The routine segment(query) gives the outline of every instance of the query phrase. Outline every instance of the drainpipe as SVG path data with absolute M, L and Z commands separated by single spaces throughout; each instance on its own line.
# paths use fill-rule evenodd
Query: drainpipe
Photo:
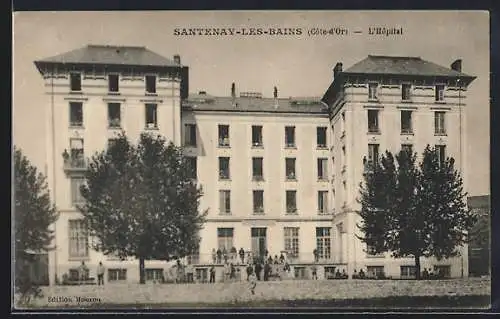
M 55 140 L 55 123 L 54 100 L 54 71 L 52 68 L 51 73 L 51 134 L 51 138 L 52 146 L 51 144 L 52 152 L 52 163 L 50 163 L 52 171 L 53 195 L 53 199 L 54 203 L 57 203 L 56 198 L 57 194 L 55 161 L 56 161 Z M 55 241 L 54 250 L 54 280 L 56 284 L 58 279 L 57 276 L 57 228 L 56 226 L 57 220 L 54 224 L 54 243 Z

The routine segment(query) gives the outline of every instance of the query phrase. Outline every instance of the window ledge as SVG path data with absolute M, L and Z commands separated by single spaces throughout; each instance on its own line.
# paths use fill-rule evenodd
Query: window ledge
M 447 102 L 445 101 L 434 101 L 435 104 L 447 104 Z
M 328 147 L 325 145 L 321 145 L 323 146 L 317 146 L 317 150 L 328 150 Z
M 253 177 L 252 180 L 254 182 L 263 182 L 265 181 L 263 177 Z
M 218 148 L 228 149 L 231 148 L 230 145 L 220 145 L 219 143 Z
M 229 182 L 232 180 L 229 178 L 220 178 L 219 176 L 219 181 L 225 181 Z
M 402 132 L 399 134 L 404 135 L 414 135 L 414 132 Z
M 374 255 L 367 254 L 366 257 L 367 258 L 371 258 L 375 259 L 379 258 L 377 259 L 385 258 L 385 255 L 384 254 Z
M 370 102 L 379 103 L 380 101 L 377 97 L 375 98 L 368 98 L 368 102 Z
M 152 127 L 147 126 L 146 125 L 145 130 L 159 130 L 159 127 L 158 126 Z
M 297 182 L 297 178 L 286 178 L 285 181 L 288 182 Z
M 113 130 L 120 130 L 123 128 L 120 126 L 108 126 L 108 129 Z
M 434 136 L 447 136 L 447 133 L 434 133 Z
M 157 97 L 158 95 L 157 93 L 147 92 L 145 92 L 145 96 L 153 97 Z
M 375 131 L 368 131 L 367 134 L 370 135 L 381 135 L 381 131 L 379 130 Z
M 81 126 L 75 125 L 71 125 L 70 123 L 69 128 L 72 129 L 85 129 L 85 128 L 82 124 Z
M 411 100 L 401 100 L 401 103 L 409 103 L 410 104 L 414 102 Z
M 318 180 L 316 181 L 321 182 L 328 182 L 328 179 L 326 178 L 318 178 Z
M 232 216 L 231 212 L 219 212 L 219 216 Z
M 262 149 L 265 147 L 261 144 L 257 145 L 252 145 L 251 148 L 254 149 Z
M 296 151 L 297 147 L 295 146 L 293 146 L 289 145 L 291 146 L 286 146 L 283 148 L 288 149 L 295 149 Z
M 300 214 L 296 211 L 294 212 L 286 212 L 285 215 L 288 216 L 297 216 Z
M 256 216 L 263 216 L 266 214 L 263 212 L 253 212 L 253 215 Z
M 182 146 L 185 148 L 197 148 L 197 145 L 186 144 Z
M 74 95 L 79 95 L 83 94 L 83 91 L 81 90 L 75 91 L 71 90 L 70 89 L 69 94 Z
M 119 92 L 108 91 L 108 93 L 106 94 L 113 96 L 118 96 L 122 94 Z

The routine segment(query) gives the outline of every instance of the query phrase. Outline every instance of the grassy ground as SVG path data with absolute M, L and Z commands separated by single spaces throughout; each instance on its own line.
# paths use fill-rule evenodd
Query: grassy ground
M 44 297 L 33 300 L 31 308 L 95 308 L 129 308 L 133 306 L 141 308 L 181 308 L 246 307 L 274 308 L 307 307 L 372 308 L 424 308 L 489 307 L 491 287 L 489 279 L 455 279 L 438 281 L 354 280 L 294 280 L 290 281 L 258 282 L 255 295 L 251 294 L 247 282 L 242 282 L 207 284 L 152 284 L 140 285 L 136 283 L 110 284 L 104 286 L 60 286 L 44 287 L 43 292 Z
M 289 308 L 331 308 L 354 309 L 423 309 L 427 308 L 440 309 L 486 309 L 490 307 L 490 296 L 476 295 L 474 296 L 394 296 L 382 298 L 354 299 L 342 299 L 320 300 L 315 299 L 293 300 L 265 300 L 247 301 L 228 303 L 175 303 L 135 304 L 96 304 L 85 307 L 87 309 L 152 309 L 159 310 L 164 309 L 195 308 L 199 309 L 218 308 L 259 308 L 264 309 Z

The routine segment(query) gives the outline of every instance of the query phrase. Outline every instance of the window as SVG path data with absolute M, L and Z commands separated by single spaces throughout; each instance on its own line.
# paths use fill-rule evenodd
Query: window
M 435 88 L 435 101 L 440 102 L 444 101 L 444 97 L 445 87 L 444 85 L 436 85 Z
M 296 279 L 306 279 L 306 267 L 300 266 L 302 267 L 296 266 L 294 266 L 294 275 Z
M 146 281 L 152 281 L 161 282 L 163 279 L 163 269 L 161 268 L 146 268 L 145 271 L 145 277 Z
M 287 190 L 286 193 L 286 213 L 289 214 L 293 214 L 297 213 L 296 193 L 296 191 L 294 190 Z
M 318 158 L 317 161 L 317 174 L 318 180 L 327 180 L 328 178 L 328 159 L 326 158 Z
M 230 179 L 230 158 L 228 157 L 219 157 L 219 179 L 226 180 Z
M 450 278 L 451 276 L 451 266 L 449 265 L 434 265 L 433 269 L 434 274 L 441 278 Z
M 374 277 L 378 278 L 384 276 L 385 276 L 384 266 L 367 266 L 367 275 L 371 277 L 373 276 Z
M 411 100 L 411 84 L 402 84 L 402 96 L 401 96 L 403 101 L 407 101 Z
M 89 253 L 88 244 L 88 231 L 86 225 L 82 219 L 78 219 L 76 220 L 69 220 L 69 257 L 77 258 L 78 257 L 88 257 Z
M 120 103 L 108 103 L 108 124 L 110 128 L 119 128 L 121 125 L 121 107 Z
M 108 77 L 108 91 L 111 92 L 119 92 L 119 75 L 117 74 L 109 74 Z
M 146 104 L 146 128 L 157 128 L 157 105 L 155 104 Z
M 264 209 L 263 190 L 254 190 L 253 193 L 253 210 L 255 214 L 262 214 L 264 213 Z
M 263 180 L 263 158 L 259 157 L 256 157 L 252 158 L 252 173 L 253 179 L 259 181 Z
M 233 246 L 233 237 L 234 229 L 232 228 L 218 228 L 217 231 L 217 239 L 218 247 L 221 251 L 225 248 L 228 253 Z
M 327 137 L 326 132 L 327 134 L 327 128 L 325 127 L 317 127 L 317 147 L 320 148 L 326 148 L 327 146 Z
M 316 230 L 316 247 L 318 254 L 318 258 L 321 259 L 330 259 L 331 257 L 331 227 L 317 227 Z
M 108 281 L 123 281 L 127 280 L 127 269 L 108 269 Z
M 294 158 L 286 158 L 285 161 L 286 179 L 289 180 L 296 180 L 296 174 L 295 169 L 296 159 Z
M 70 73 L 70 90 L 74 92 L 80 92 L 81 90 L 81 74 L 79 73 Z
M 402 144 L 401 147 L 402 151 L 403 151 L 411 155 L 413 154 L 413 148 L 412 144 Z
M 326 215 L 329 213 L 328 210 L 328 191 L 318 191 L 318 213 L 321 215 Z
M 293 148 L 296 146 L 295 141 L 295 127 L 291 126 L 287 126 L 286 128 L 285 126 L 285 147 L 289 148 Z
M 440 165 L 442 165 L 445 163 L 446 159 L 446 146 L 444 145 L 437 145 L 435 146 L 436 150 L 438 159 Z
M 262 147 L 263 145 L 263 139 L 262 130 L 262 126 L 252 126 L 252 146 L 255 147 Z
M 289 257 L 296 258 L 299 256 L 299 228 L 297 227 L 284 227 L 284 248 L 286 252 L 287 252 Z
M 435 135 L 444 135 L 446 134 L 445 123 L 445 112 L 441 111 L 437 111 L 434 113 L 434 117 Z
M 71 179 L 71 199 L 73 204 L 80 204 L 85 201 L 84 200 L 80 190 L 82 185 L 84 185 L 85 179 L 80 177 L 74 177 L 72 178 Z
M 379 144 L 368 144 L 368 162 L 373 165 L 373 164 L 377 162 L 379 157 Z
M 83 125 L 83 106 L 82 102 L 71 102 L 69 103 L 70 107 L 70 126 L 77 127 L 82 127 Z
M 231 207 L 230 190 L 220 190 L 219 193 L 220 199 L 220 203 L 219 205 L 221 214 L 230 214 L 231 210 Z
M 401 112 L 401 133 L 404 134 L 412 134 L 412 111 L 404 110 L 402 111 Z
M 368 84 L 369 90 L 368 94 L 369 96 L 369 100 L 376 100 L 377 98 L 377 92 L 378 84 L 376 83 L 370 83 Z
M 403 278 L 415 278 L 416 276 L 416 267 L 414 266 L 400 266 L 400 276 Z
M 156 76 L 152 75 L 148 75 L 145 77 L 146 85 L 146 93 L 155 94 L 156 92 Z
M 196 126 L 195 124 L 185 124 L 184 139 L 184 145 L 187 146 L 196 147 L 197 143 Z
M 84 140 L 80 138 L 71 138 L 70 141 L 70 157 L 66 159 L 65 160 L 65 165 L 70 165 L 70 167 L 75 168 L 85 168 L 84 145 Z
M 218 132 L 219 146 L 222 147 L 228 147 L 230 146 L 229 131 L 229 125 L 219 125 L 218 128 Z
M 379 112 L 378 110 L 368 110 L 368 132 L 371 133 L 379 133 L 379 124 L 378 120 Z
M 197 179 L 197 157 L 186 157 L 186 164 L 188 172 L 188 177 L 195 180 Z

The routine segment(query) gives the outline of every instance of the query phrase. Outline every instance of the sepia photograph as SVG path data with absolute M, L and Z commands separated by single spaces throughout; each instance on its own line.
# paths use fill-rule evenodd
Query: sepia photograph
M 489 309 L 491 305 L 490 192 L 490 19 L 488 11 L 49 11 L 13 13 L 12 196 L 11 310 L 108 310 L 235 309 L 251 309 L 426 310 Z

